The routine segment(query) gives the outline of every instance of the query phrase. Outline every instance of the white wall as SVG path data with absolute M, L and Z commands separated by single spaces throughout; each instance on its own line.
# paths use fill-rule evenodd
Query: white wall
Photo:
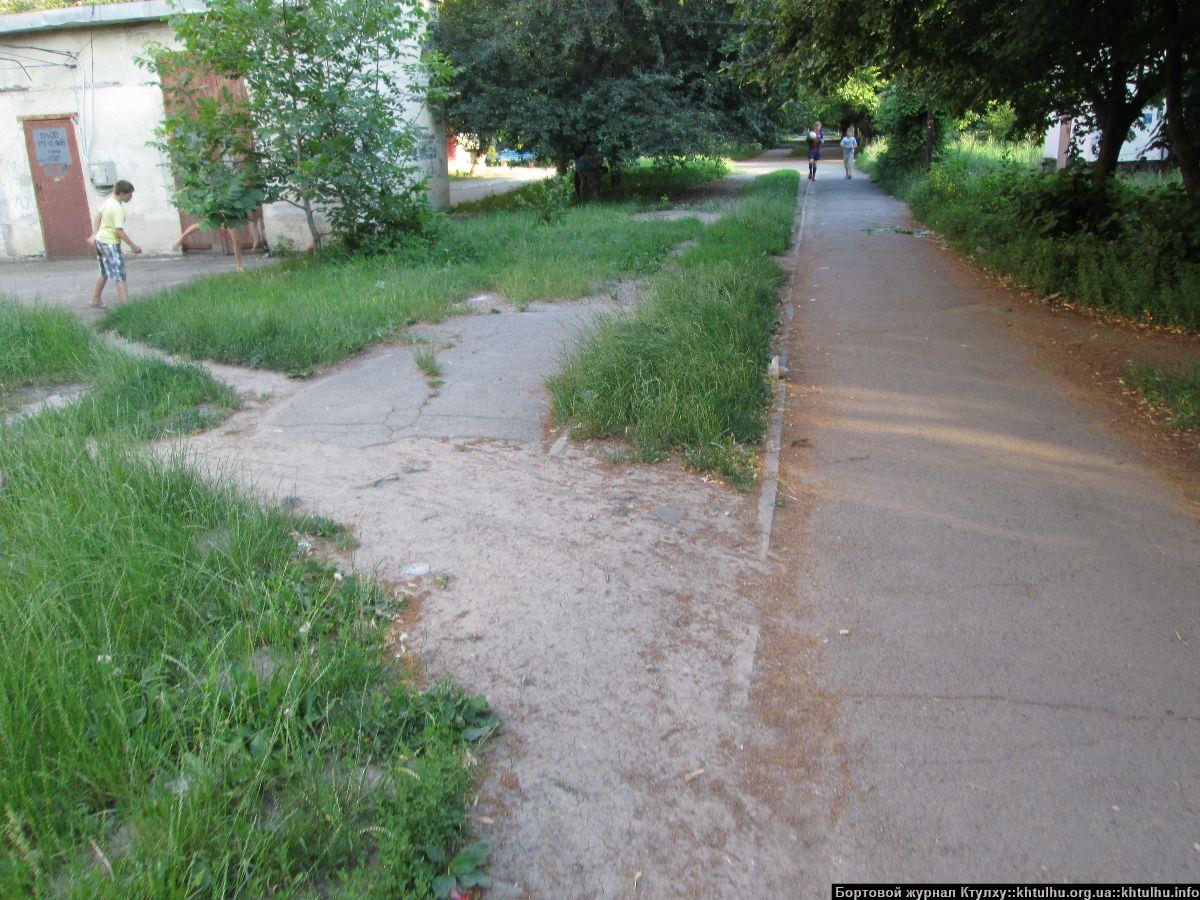
M 1133 126 L 1131 138 L 1123 142 L 1119 156 L 1120 162 L 1132 162 L 1140 160 L 1162 160 L 1168 156 L 1163 148 L 1150 149 L 1149 145 L 1156 138 L 1163 123 L 1163 112 L 1161 108 L 1152 106 L 1146 108 Z M 1097 161 L 1100 136 L 1098 132 L 1079 133 L 1079 128 L 1074 128 L 1071 143 L 1078 157 L 1089 162 Z M 1042 157 L 1049 159 L 1059 157 L 1061 120 L 1055 120 L 1046 131 Z M 1065 164 L 1065 158 L 1059 158 L 1059 168 Z
M 21 117 L 64 115 L 74 116 L 76 136 L 83 162 L 89 206 L 94 214 L 109 192 L 95 187 L 86 180 L 87 164 L 114 161 L 118 177 L 133 182 L 137 193 L 127 209 L 127 231 L 149 253 L 168 254 L 180 231 L 178 212 L 171 202 L 172 181 L 162 154 L 147 145 L 163 115 L 162 95 L 151 74 L 134 62 L 149 42 L 174 43 L 173 33 L 165 22 L 59 28 L 28 33 L 0 33 L 3 43 L 35 45 L 43 50 L 70 52 L 77 57 L 73 69 L 59 65 L 22 68 L 0 60 L 0 258 L 42 255 L 44 248 Z M 404 111 L 406 118 L 430 132 L 424 164 L 432 204 L 448 206 L 449 193 L 444 135 L 424 107 L 414 106 Z M 298 249 L 306 249 L 311 243 L 303 212 L 287 204 L 278 202 L 263 209 L 269 243 L 284 239 Z M 71 61 L 53 54 L 22 51 L 22 56 L 52 62 Z M 119 7 L 97 7 L 111 12 Z
M 132 181 L 137 191 L 128 209 L 129 234 L 149 252 L 167 252 L 179 232 L 179 216 L 170 202 L 170 178 L 159 153 L 146 145 L 163 113 L 161 91 L 134 62 L 146 42 L 171 37 L 165 25 L 149 24 L 129 27 L 39 33 L 21 41 L 6 41 L 77 54 L 75 68 L 59 66 L 31 67 L 25 71 L 4 62 L 0 74 L 0 256 L 40 255 L 44 250 L 21 118 L 60 114 L 73 116 L 77 145 L 84 164 L 85 188 L 93 214 L 108 194 L 87 182 L 87 163 L 115 161 L 118 177 Z M 26 51 L 26 55 L 51 62 L 67 58 Z

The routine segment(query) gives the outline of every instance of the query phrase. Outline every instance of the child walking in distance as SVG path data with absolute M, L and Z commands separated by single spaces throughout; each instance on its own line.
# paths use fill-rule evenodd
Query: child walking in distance
M 808 177 L 810 181 L 815 181 L 817 167 L 817 163 L 821 157 L 821 150 L 823 139 L 823 131 L 819 120 L 808 133 L 807 137 L 809 168 L 809 173 Z
M 95 217 L 93 233 L 87 240 L 97 251 L 99 273 L 89 305 L 95 308 L 104 306 L 101 297 L 103 289 L 110 279 L 116 283 L 119 301 L 123 303 L 127 300 L 126 276 L 121 245 L 122 240 L 128 244 L 132 252 L 139 254 L 143 251 L 124 231 L 125 219 L 124 205 L 132 198 L 134 191 L 133 184 L 124 180 L 117 180 L 112 193 L 104 202 Z
M 843 151 L 843 155 L 846 177 L 847 179 L 851 179 L 855 158 L 855 154 L 858 143 L 855 134 L 855 130 L 852 125 L 847 130 L 840 142 Z

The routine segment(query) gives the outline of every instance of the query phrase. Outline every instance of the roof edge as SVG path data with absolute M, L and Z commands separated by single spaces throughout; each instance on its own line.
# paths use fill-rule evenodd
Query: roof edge
M 110 26 L 164 20 L 178 12 L 200 12 L 207 8 L 206 0 L 179 0 L 175 3 L 164 0 L 135 0 L 135 2 L 107 4 L 93 4 L 4 15 L 0 16 L 0 36 L 14 35 L 93 26 Z

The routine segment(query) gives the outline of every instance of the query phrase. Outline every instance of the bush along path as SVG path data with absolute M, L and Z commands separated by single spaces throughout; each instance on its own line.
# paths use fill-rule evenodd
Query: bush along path
M 928 173 L 890 165 L 886 146 L 864 153 L 863 164 L 891 192 L 910 203 L 914 215 L 976 261 L 1044 294 L 1071 298 L 1109 314 L 1193 330 L 1200 329 L 1200 212 L 1189 200 L 1179 180 L 1158 176 L 1115 176 L 1098 185 L 1087 166 L 1074 166 L 1058 173 L 1044 173 L 1035 167 L 1040 155 L 1025 145 L 1007 145 L 963 139 L 945 148 Z
M 719 222 L 704 231 L 690 249 L 648 282 L 633 314 L 614 313 L 600 319 L 570 358 L 562 373 L 550 381 L 556 420 L 571 423 L 574 437 L 628 437 L 641 460 L 656 460 L 672 449 L 682 450 L 691 466 L 716 472 L 744 491 L 755 479 L 755 458 L 748 446 L 762 441 L 772 394 L 766 375 L 772 337 L 778 325 L 778 291 L 785 273 L 770 257 L 784 252 L 790 241 L 799 175 L 792 171 L 781 171 L 756 178 Z
M 464 845 L 472 745 L 496 728 L 486 703 L 444 683 L 423 694 L 410 688 L 384 660 L 383 631 L 395 604 L 379 587 L 313 558 L 311 548 L 336 528 L 326 521 L 293 517 L 252 502 L 226 480 L 201 478 L 177 456 L 162 460 L 144 451 L 141 441 L 209 425 L 237 403 L 230 391 L 194 367 L 126 356 L 104 345 L 67 315 L 0 305 L 0 398 L 26 383 L 76 381 L 85 388 L 76 403 L 0 425 L 0 691 L 6 699 L 0 710 L 0 895 L 217 896 L 322 893 L 332 896 L 420 896 L 478 882 L 486 847 Z

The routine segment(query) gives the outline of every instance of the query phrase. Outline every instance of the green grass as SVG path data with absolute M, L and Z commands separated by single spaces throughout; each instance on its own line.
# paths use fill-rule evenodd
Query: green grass
M 130 357 L 82 341 L 75 347 L 87 360 L 70 372 L 89 386 L 81 402 L 0 426 L 0 730 L 0 896 L 139 897 L 180 896 L 425 896 L 444 886 L 451 867 L 473 879 L 485 850 L 475 846 L 448 860 L 465 838 L 469 747 L 495 728 L 485 703 L 444 684 L 422 695 L 408 688 L 384 659 L 383 630 L 395 604 L 372 584 L 309 559 L 305 548 L 319 535 L 338 537 L 336 526 L 319 517 L 296 518 L 258 506 L 223 479 L 202 479 L 178 457 L 163 460 L 143 449 L 140 439 L 197 426 L 233 402 L 228 392 L 197 369 Z M 61 347 L 44 336 L 72 332 L 56 314 L 0 307 L 0 314 L 21 340 L 20 355 L 6 345 L 10 385 L 64 366 L 39 360 L 37 346 Z
M 93 362 L 94 336 L 76 317 L 65 311 L 49 309 L 28 311 L 0 298 L 0 392 L 22 385 L 62 383 L 78 379 Z
M 556 420 L 572 423 L 576 436 L 616 436 L 631 439 L 640 459 L 656 459 L 671 449 L 681 449 L 693 466 L 718 472 L 741 490 L 753 484 L 754 470 L 747 446 L 763 439 L 772 390 L 766 376 L 771 340 L 778 323 L 778 289 L 784 273 L 770 257 L 786 250 L 790 241 L 798 178 L 795 172 L 778 172 L 755 179 L 722 219 L 701 234 L 696 245 L 653 279 L 634 313 L 602 318 L 550 384 Z
M 723 154 L 723 158 L 730 161 L 741 161 L 754 158 L 762 154 L 767 148 L 763 144 L 753 141 L 743 144 L 734 144 L 729 146 Z
M 945 148 L 930 172 L 885 166 L 886 142 L 877 142 L 860 158 L 862 167 L 895 195 L 909 202 L 915 216 L 983 265 L 1041 293 L 1060 295 L 1122 317 L 1192 329 L 1200 328 L 1200 213 L 1189 203 L 1177 175 L 1123 174 L 1116 176 L 1107 192 L 1096 191 L 1086 173 L 1047 174 L 1038 170 L 1041 148 L 961 139 Z
M 585 296 L 618 279 L 654 272 L 673 246 L 693 236 L 701 226 L 696 221 L 630 222 L 631 205 L 587 205 L 570 208 L 554 223 L 543 223 L 533 212 L 508 212 L 451 220 L 431 245 L 366 259 L 292 260 L 282 265 L 194 282 L 112 310 L 103 323 L 127 336 L 182 355 L 278 370 L 303 375 L 351 356 L 374 343 L 396 339 L 410 324 L 440 320 L 471 295 L 494 290 L 516 303 Z
M 24 308 L 0 299 L 0 411 L 12 410 L 12 389 L 24 386 L 75 382 L 87 388 L 80 398 L 54 415 L 57 429 L 77 435 L 122 434 L 129 438 L 148 439 L 168 434 L 188 432 L 215 424 L 238 404 L 233 393 L 193 365 L 170 365 L 154 358 L 133 356 L 108 346 L 66 311 L 42 308 Z
M 433 379 L 439 378 L 442 374 L 441 366 L 437 359 L 437 354 L 435 350 L 427 347 L 423 347 L 414 351 L 413 357 L 414 361 L 418 367 L 428 378 Z
M 1151 366 L 1137 366 L 1126 379 L 1126 383 L 1138 390 L 1155 408 L 1167 413 L 1170 423 L 1181 431 L 1200 433 L 1200 364 L 1182 371 L 1173 371 Z

